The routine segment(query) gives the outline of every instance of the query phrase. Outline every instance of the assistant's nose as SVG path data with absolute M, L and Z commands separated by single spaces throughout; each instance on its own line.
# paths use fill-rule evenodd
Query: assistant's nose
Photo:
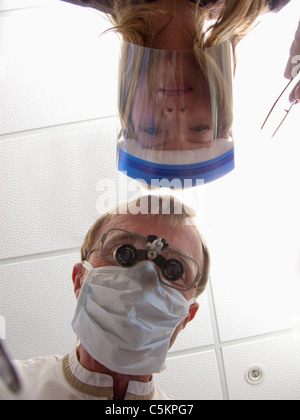
M 185 110 L 185 108 L 181 106 L 180 107 L 174 106 L 167 106 L 165 109 L 165 113 L 169 114 L 168 115 L 176 113 L 184 114 Z
M 173 95 L 169 95 L 165 94 L 162 99 L 161 104 L 163 111 L 166 116 L 175 116 L 177 117 L 181 115 L 181 116 L 187 114 L 188 110 L 192 106 L 191 101 L 192 98 L 187 98 L 186 96 L 188 95 L 182 95 L 179 93 L 175 92 Z

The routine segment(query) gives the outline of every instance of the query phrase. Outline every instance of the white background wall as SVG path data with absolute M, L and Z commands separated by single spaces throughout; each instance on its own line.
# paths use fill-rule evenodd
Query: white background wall
M 124 195 L 124 179 L 120 185 L 115 163 L 117 77 L 119 41 L 113 34 L 98 37 L 109 25 L 99 13 L 53 0 L 0 0 L 0 255 L 0 335 L 6 336 L 7 344 L 14 358 L 21 359 L 52 354 L 67 354 L 76 341 L 70 325 L 76 304 L 72 288 L 71 275 L 73 264 L 79 261 L 79 250 L 86 231 L 98 216 L 102 204 L 98 181 L 109 178 L 115 199 Z M 213 257 L 212 278 L 206 292 L 200 299 L 200 310 L 195 321 L 186 328 L 169 354 L 166 371 L 157 376 L 157 381 L 166 392 L 180 399 L 300 399 L 300 265 L 299 182 L 300 178 L 299 151 L 299 109 L 295 109 L 276 139 L 272 141 L 260 135 L 259 128 L 271 104 L 285 82 L 282 75 L 300 14 L 299 0 L 293 1 L 281 14 L 269 16 L 239 46 L 239 61 L 236 79 L 236 125 L 235 129 L 237 170 L 225 178 L 203 188 L 199 195 L 203 229 L 208 239 Z M 263 381 L 252 386 L 245 379 L 245 372 L 253 366 L 259 366 L 263 371 Z

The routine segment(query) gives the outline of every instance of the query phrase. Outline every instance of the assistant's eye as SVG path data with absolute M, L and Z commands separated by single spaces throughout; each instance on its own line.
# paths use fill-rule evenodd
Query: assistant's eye
M 161 134 L 163 132 L 163 128 L 158 126 L 150 126 L 148 127 L 143 127 L 143 132 L 151 136 L 153 136 Z
M 195 127 L 194 127 L 189 130 L 193 130 L 191 131 L 198 133 L 202 133 L 208 131 L 209 129 L 210 128 L 206 125 L 200 125 Z

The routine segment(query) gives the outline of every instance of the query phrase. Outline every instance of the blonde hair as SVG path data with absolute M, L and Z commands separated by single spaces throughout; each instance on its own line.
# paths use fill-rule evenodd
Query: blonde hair
M 229 40 L 233 47 L 235 63 L 236 65 L 236 57 L 235 53 L 237 44 L 251 31 L 257 21 L 258 17 L 268 10 L 267 1 L 265 0 L 225 0 L 223 9 L 216 21 L 204 31 L 203 29 L 205 20 L 209 17 L 210 9 L 213 10 L 214 6 L 207 8 L 205 12 L 202 11 L 200 7 L 196 9 L 195 24 L 195 33 L 194 48 L 195 50 L 213 47 L 221 44 Z M 197 5 L 201 4 L 201 0 L 197 0 Z
M 167 11 L 155 4 L 136 4 L 135 0 L 115 0 L 114 3 L 112 14 L 108 16 L 114 27 L 117 33 L 121 35 L 123 40 L 138 45 L 146 47 L 152 47 L 154 39 L 159 34 L 154 34 L 152 27 L 153 27 L 152 19 L 159 14 L 163 16 L 169 16 L 172 20 L 172 15 Z
M 82 262 L 88 259 L 89 255 L 97 244 L 96 240 L 100 229 L 105 228 L 105 225 L 119 214 L 131 214 L 132 209 L 139 209 L 139 214 L 143 214 L 146 220 L 156 218 L 165 220 L 170 226 L 172 230 L 183 229 L 187 224 L 194 228 L 199 238 L 199 246 L 203 254 L 203 268 L 201 274 L 201 278 L 197 286 L 196 293 L 196 297 L 203 293 L 209 279 L 210 269 L 210 253 L 205 240 L 203 236 L 200 232 L 196 224 L 197 212 L 193 209 L 185 205 L 175 197 L 166 195 L 162 196 L 148 195 L 139 198 L 128 203 L 118 206 L 110 212 L 106 213 L 99 218 L 88 231 L 81 248 L 81 258 Z M 195 223 L 191 224 L 194 219 Z
M 268 10 L 267 0 L 221 0 L 221 9 L 220 2 L 215 5 L 201 7 L 202 0 L 197 0 L 195 4 L 191 4 L 188 0 L 184 0 L 191 8 L 195 8 L 194 33 L 194 50 L 213 47 L 229 40 L 232 43 L 234 50 L 239 41 L 246 36 L 253 27 L 258 17 Z M 158 5 L 153 3 L 137 4 L 135 0 L 115 0 L 112 13 L 109 17 L 113 24 L 116 31 L 121 34 L 123 39 L 131 43 L 151 48 L 155 39 L 164 29 L 168 24 L 161 28 L 158 34 L 154 34 L 152 20 L 158 14 L 173 18 L 173 13 L 163 9 Z M 216 21 L 206 29 L 205 22 L 212 19 Z

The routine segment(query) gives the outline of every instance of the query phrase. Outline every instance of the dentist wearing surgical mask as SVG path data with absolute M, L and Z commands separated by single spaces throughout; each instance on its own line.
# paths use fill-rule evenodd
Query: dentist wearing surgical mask
M 14 395 L 0 386 L 0 399 L 41 400 L 164 400 L 173 399 L 155 386 L 153 374 L 164 370 L 167 353 L 179 333 L 196 316 L 199 306 L 195 299 L 204 291 L 208 279 L 210 262 L 209 252 L 198 230 L 191 222 L 196 215 L 177 200 L 169 197 L 159 197 L 159 210 L 150 215 L 129 210 L 140 208 L 142 204 L 150 211 L 152 201 L 150 195 L 130 203 L 126 215 L 123 208 L 117 213 L 108 213 L 96 221 L 86 236 L 81 250 L 82 262 L 75 265 L 73 271 L 74 290 L 77 300 L 77 306 L 72 326 L 79 340 L 71 352 L 64 357 L 53 356 L 14 363 L 22 384 L 22 392 Z M 165 203 L 171 210 L 166 212 Z

